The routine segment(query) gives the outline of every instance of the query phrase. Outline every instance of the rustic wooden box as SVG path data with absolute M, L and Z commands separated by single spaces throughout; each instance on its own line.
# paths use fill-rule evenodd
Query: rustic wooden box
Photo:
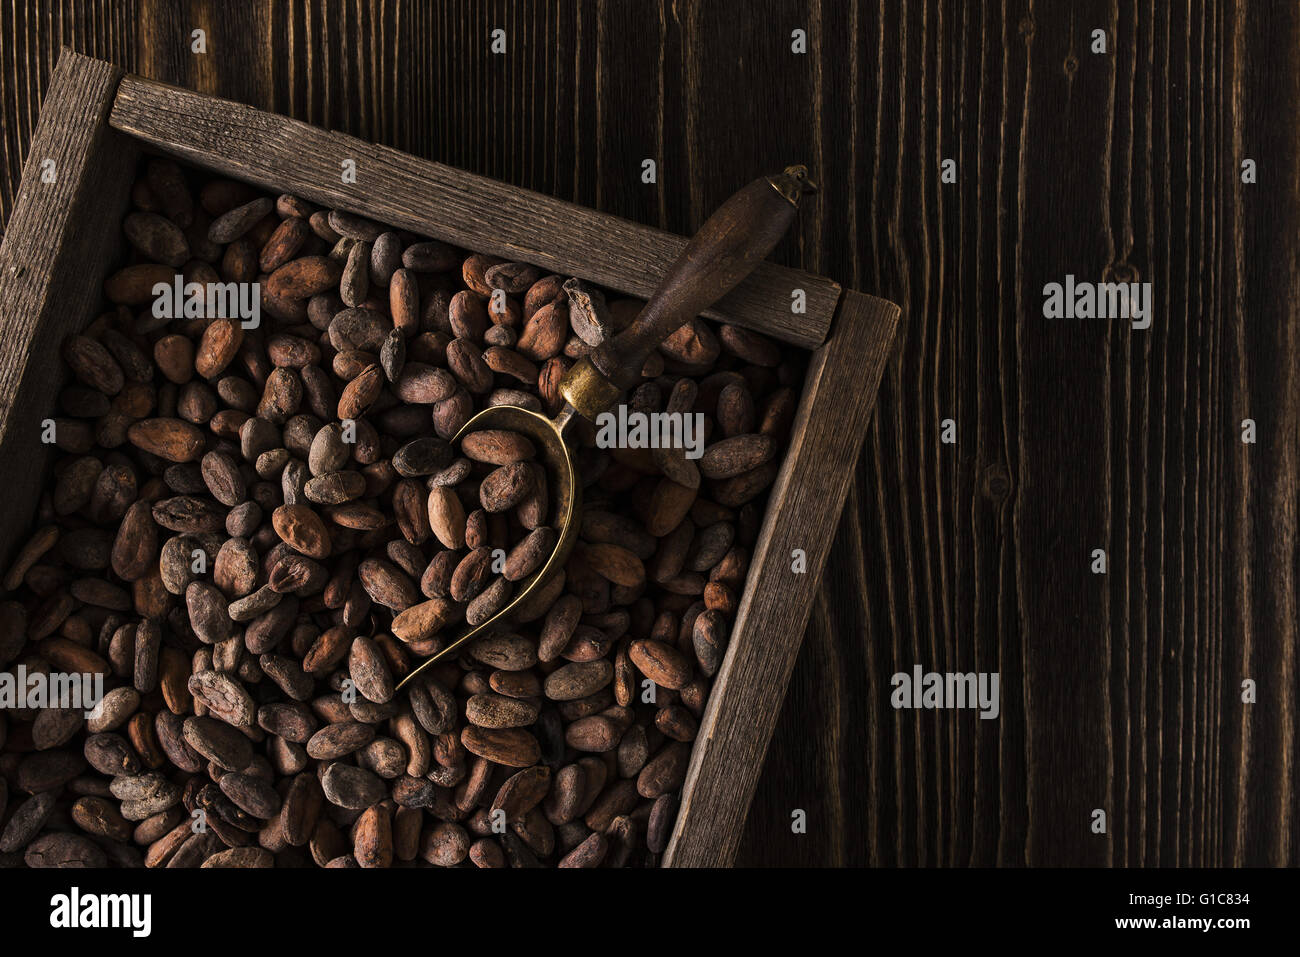
M 40 422 L 53 408 L 64 380 L 59 345 L 99 313 L 103 281 L 122 259 L 121 225 L 141 149 L 165 152 L 195 166 L 374 218 L 466 248 L 532 263 L 646 299 L 686 242 L 680 237 L 235 103 L 127 75 L 110 64 L 65 51 L 54 72 L 24 169 L 21 191 L 0 250 L 0 453 L 8 508 L 0 510 L 0 557 L 7 565 L 28 528 L 48 465 L 49 448 L 39 441 Z M 899 307 L 805 272 L 765 264 L 707 315 L 751 328 L 812 353 L 787 455 L 773 489 L 724 663 L 718 673 L 692 757 L 675 832 L 663 860 L 666 866 L 718 866 L 731 864 L 844 501 L 899 316 Z M 341 164 L 348 158 L 358 165 L 355 185 L 341 183 Z M 805 290 L 807 313 L 791 313 L 794 289 Z M 792 573 L 792 550 L 806 552 L 807 572 Z M 737 171 L 737 187 L 760 170 Z

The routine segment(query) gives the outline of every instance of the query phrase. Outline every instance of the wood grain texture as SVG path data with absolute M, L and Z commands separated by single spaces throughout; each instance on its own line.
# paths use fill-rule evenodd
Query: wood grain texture
M 109 60 L 125 70 L 134 70 L 134 2 L 130 0 L 58 0 L 50 2 L 0 4 L 0 127 L 0 220 L 0 224 L 8 224 L 15 207 L 24 163 L 37 125 L 41 106 L 62 48 L 66 46 L 86 56 Z
M 858 5 L 854 30 L 836 30 L 823 56 L 848 71 L 822 110 L 845 117 L 861 177 L 859 265 L 816 264 L 846 283 L 904 302 L 906 344 L 887 374 L 854 488 L 749 823 L 742 860 L 752 863 L 867 863 L 877 865 L 1295 865 L 1300 859 L 1295 812 L 1297 476 L 1295 233 L 1300 192 L 1294 61 L 1300 25 L 1295 7 L 1255 3 L 1172 5 L 1085 2 L 1064 7 L 1011 3 Z M 917 664 L 939 671 L 998 670 L 1004 682 L 1001 718 L 982 722 L 970 712 L 892 711 L 889 676 Z M 1042 286 L 1071 274 L 1091 280 L 1123 277 L 1154 282 L 1155 324 L 1143 333 L 1122 322 L 1042 318 Z M 1240 162 L 1250 156 L 1270 178 L 1242 185 Z M 809 812 L 808 834 L 789 833 L 791 807 Z M 1242 418 L 1259 422 L 1259 444 L 1240 443 Z M 1108 574 L 1090 574 L 1092 548 L 1107 549 Z M 957 446 L 939 443 L 941 419 L 957 422 Z M 943 157 L 957 159 L 958 184 L 939 181 Z M 1241 681 L 1258 682 L 1259 703 L 1242 705 Z M 1091 53 L 1091 30 L 1106 30 L 1109 53 Z M 1094 808 L 1107 810 L 1107 835 L 1089 830 Z
M 113 239 L 128 201 L 136 148 L 107 126 L 107 116 L 121 71 L 104 62 L 69 53 L 53 75 L 45 99 L 46 107 L 33 137 L 22 186 L 0 250 L 0 312 L 4 325 L 4 348 L 0 352 L 0 461 L 5 463 L 4 493 L 10 502 L 37 502 L 50 446 L 42 443 L 43 422 L 53 409 L 65 375 L 59 353 L 66 338 L 84 327 L 100 306 L 99 289 L 119 245 Z M 31 525 L 31 514 L 21 508 L 0 509 L 0 559 L 6 566 L 19 546 L 17 537 Z
M 122 81 L 110 118 L 113 126 L 185 161 L 271 189 L 291 192 L 328 207 L 342 208 L 466 248 L 565 272 L 646 300 L 652 295 L 688 240 L 491 179 L 229 101 L 130 76 Z M 797 346 L 814 347 L 823 342 L 841 292 L 838 285 L 821 277 L 764 262 L 743 283 L 700 314 L 752 328 Z M 794 313 L 791 307 L 795 292 L 805 295 L 806 313 Z M 356 182 L 341 179 L 342 166 L 353 162 Z
M 831 338 L 811 359 L 786 456 L 769 498 L 763 526 L 751 558 L 751 570 L 732 630 L 734 638 L 715 680 L 692 754 L 674 834 L 664 856 L 664 866 L 727 866 L 734 861 L 741 833 L 739 816 L 749 805 L 778 712 L 762 705 L 783 697 L 799 648 L 790 638 L 791 628 L 803 631 L 831 543 L 829 538 L 809 535 L 809 530 L 829 527 L 838 520 L 875 399 L 878 383 L 891 351 L 899 315 L 896 304 L 850 291 L 844 298 Z M 804 552 L 804 571 L 794 572 L 795 550 Z
M 817 531 L 833 541 L 822 585 L 737 859 L 747 864 L 1300 864 L 1296 811 L 1297 349 L 1299 14 L 1293 4 L 1246 0 L 1160 5 L 1127 0 L 1043 4 L 1042 0 L 750 0 L 742 17 L 725 3 L 333 0 L 321 3 L 18 0 L 0 5 L 1 208 L 6 218 L 59 42 L 169 83 L 182 83 L 676 233 L 690 234 L 745 175 L 805 157 L 823 190 L 773 258 L 903 304 L 902 348 L 889 364 L 841 525 Z M 1101 320 L 1043 320 L 1040 288 L 1068 273 L 1100 280 L 1109 265 L 1155 283 L 1156 324 L 1146 333 Z M 918 663 L 939 670 L 1000 670 L 1005 685 L 1000 719 L 889 708 L 889 675 Z M 209 29 L 208 59 L 189 53 L 189 29 Z M 1106 577 L 1086 572 L 1092 547 L 1108 549 Z M 1108 836 L 1087 830 L 1093 807 L 1108 809 Z M 489 54 L 489 30 L 507 30 L 507 55 Z M 790 53 L 790 30 L 808 30 L 809 54 Z M 939 444 L 940 420 L 956 420 L 957 446 Z M 640 182 L 641 159 L 658 159 L 659 183 Z M 1256 419 L 1260 441 L 1243 447 L 1239 422 Z M 1241 704 L 1240 680 L 1258 681 L 1259 703 Z M 1256 159 L 1259 183 L 1240 184 L 1240 161 Z M 940 182 L 941 159 L 957 160 L 958 183 Z M 790 812 L 808 811 L 808 833 L 791 834 Z M 1090 52 L 1092 29 L 1107 31 L 1108 53 Z

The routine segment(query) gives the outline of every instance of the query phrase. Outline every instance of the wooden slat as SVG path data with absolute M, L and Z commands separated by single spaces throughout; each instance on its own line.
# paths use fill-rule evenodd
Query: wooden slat
M 494 180 L 239 104 L 129 75 L 122 81 L 110 118 L 112 125 L 188 162 L 275 190 L 292 192 L 324 205 L 345 209 L 470 249 L 532 263 L 557 272 L 576 275 L 633 296 L 648 298 L 687 241 L 683 238 Z M 823 342 L 840 295 L 838 284 L 812 274 L 767 263 L 705 315 L 751 328 L 800 347 L 815 348 Z M 356 183 L 341 183 L 341 164 L 348 159 L 356 161 Z M 799 288 L 806 294 L 806 313 L 792 313 L 792 295 Z
M 107 127 L 107 115 L 121 71 L 110 64 L 65 51 L 54 70 L 27 158 L 19 194 L 0 249 L 0 315 L 4 322 L 0 358 L 0 460 L 5 466 L 4 500 L 22 506 L 0 509 L 0 551 L 7 565 L 17 536 L 30 526 L 49 448 L 40 441 L 41 421 L 54 411 L 59 384 L 65 378 L 59 352 L 64 338 L 87 323 L 102 299 L 101 286 L 114 250 L 138 151 L 129 140 Z M 53 161 L 53 182 L 41 180 L 46 160 Z
M 754 791 L 831 543 L 830 531 L 838 521 L 898 322 L 899 308 L 890 302 L 847 291 L 832 336 L 811 363 L 787 456 L 772 493 L 726 657 L 717 677 L 692 756 L 675 831 L 664 858 L 665 866 L 727 866 L 733 861 Z M 805 551 L 808 568 L 799 575 L 792 571 L 792 552 L 797 548 Z

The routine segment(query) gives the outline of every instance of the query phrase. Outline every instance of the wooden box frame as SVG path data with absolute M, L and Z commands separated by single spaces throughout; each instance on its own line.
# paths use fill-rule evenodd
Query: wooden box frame
M 332 207 L 344 208 L 470 249 L 529 262 L 646 299 L 686 241 L 680 237 L 235 103 L 127 75 L 113 65 L 65 50 L 56 66 L 25 165 L 20 192 L 0 249 L 0 451 L 10 503 L 36 502 L 51 450 L 39 440 L 41 419 L 53 409 L 62 380 L 59 345 L 98 314 L 104 281 L 122 250 L 119 231 L 142 148 L 167 153 L 194 165 Z M 766 264 L 706 315 L 753 328 L 812 353 L 788 450 L 771 495 L 725 659 L 718 673 L 695 746 L 665 866 L 726 866 L 732 862 L 840 514 L 899 318 L 899 307 L 805 272 Z M 30 512 L 21 507 L 0 510 L 0 559 L 11 560 L 31 522 Z M 339 175 L 343 158 L 357 161 L 357 184 L 344 186 Z M 806 552 L 807 572 L 793 574 L 790 555 L 796 547 Z M 807 312 L 796 315 L 790 310 L 794 289 L 805 290 Z M 739 182 L 760 171 L 738 171 Z

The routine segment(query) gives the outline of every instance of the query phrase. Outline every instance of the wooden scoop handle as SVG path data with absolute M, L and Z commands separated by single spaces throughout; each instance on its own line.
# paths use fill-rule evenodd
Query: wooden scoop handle
M 737 192 L 710 216 L 669 269 L 658 289 L 633 323 L 619 335 L 598 347 L 589 357 L 598 370 L 622 390 L 637 384 L 649 355 L 676 330 L 716 302 L 753 271 L 787 231 L 797 211 L 800 196 L 815 189 L 802 166 L 790 166 L 781 174 L 758 178 Z

